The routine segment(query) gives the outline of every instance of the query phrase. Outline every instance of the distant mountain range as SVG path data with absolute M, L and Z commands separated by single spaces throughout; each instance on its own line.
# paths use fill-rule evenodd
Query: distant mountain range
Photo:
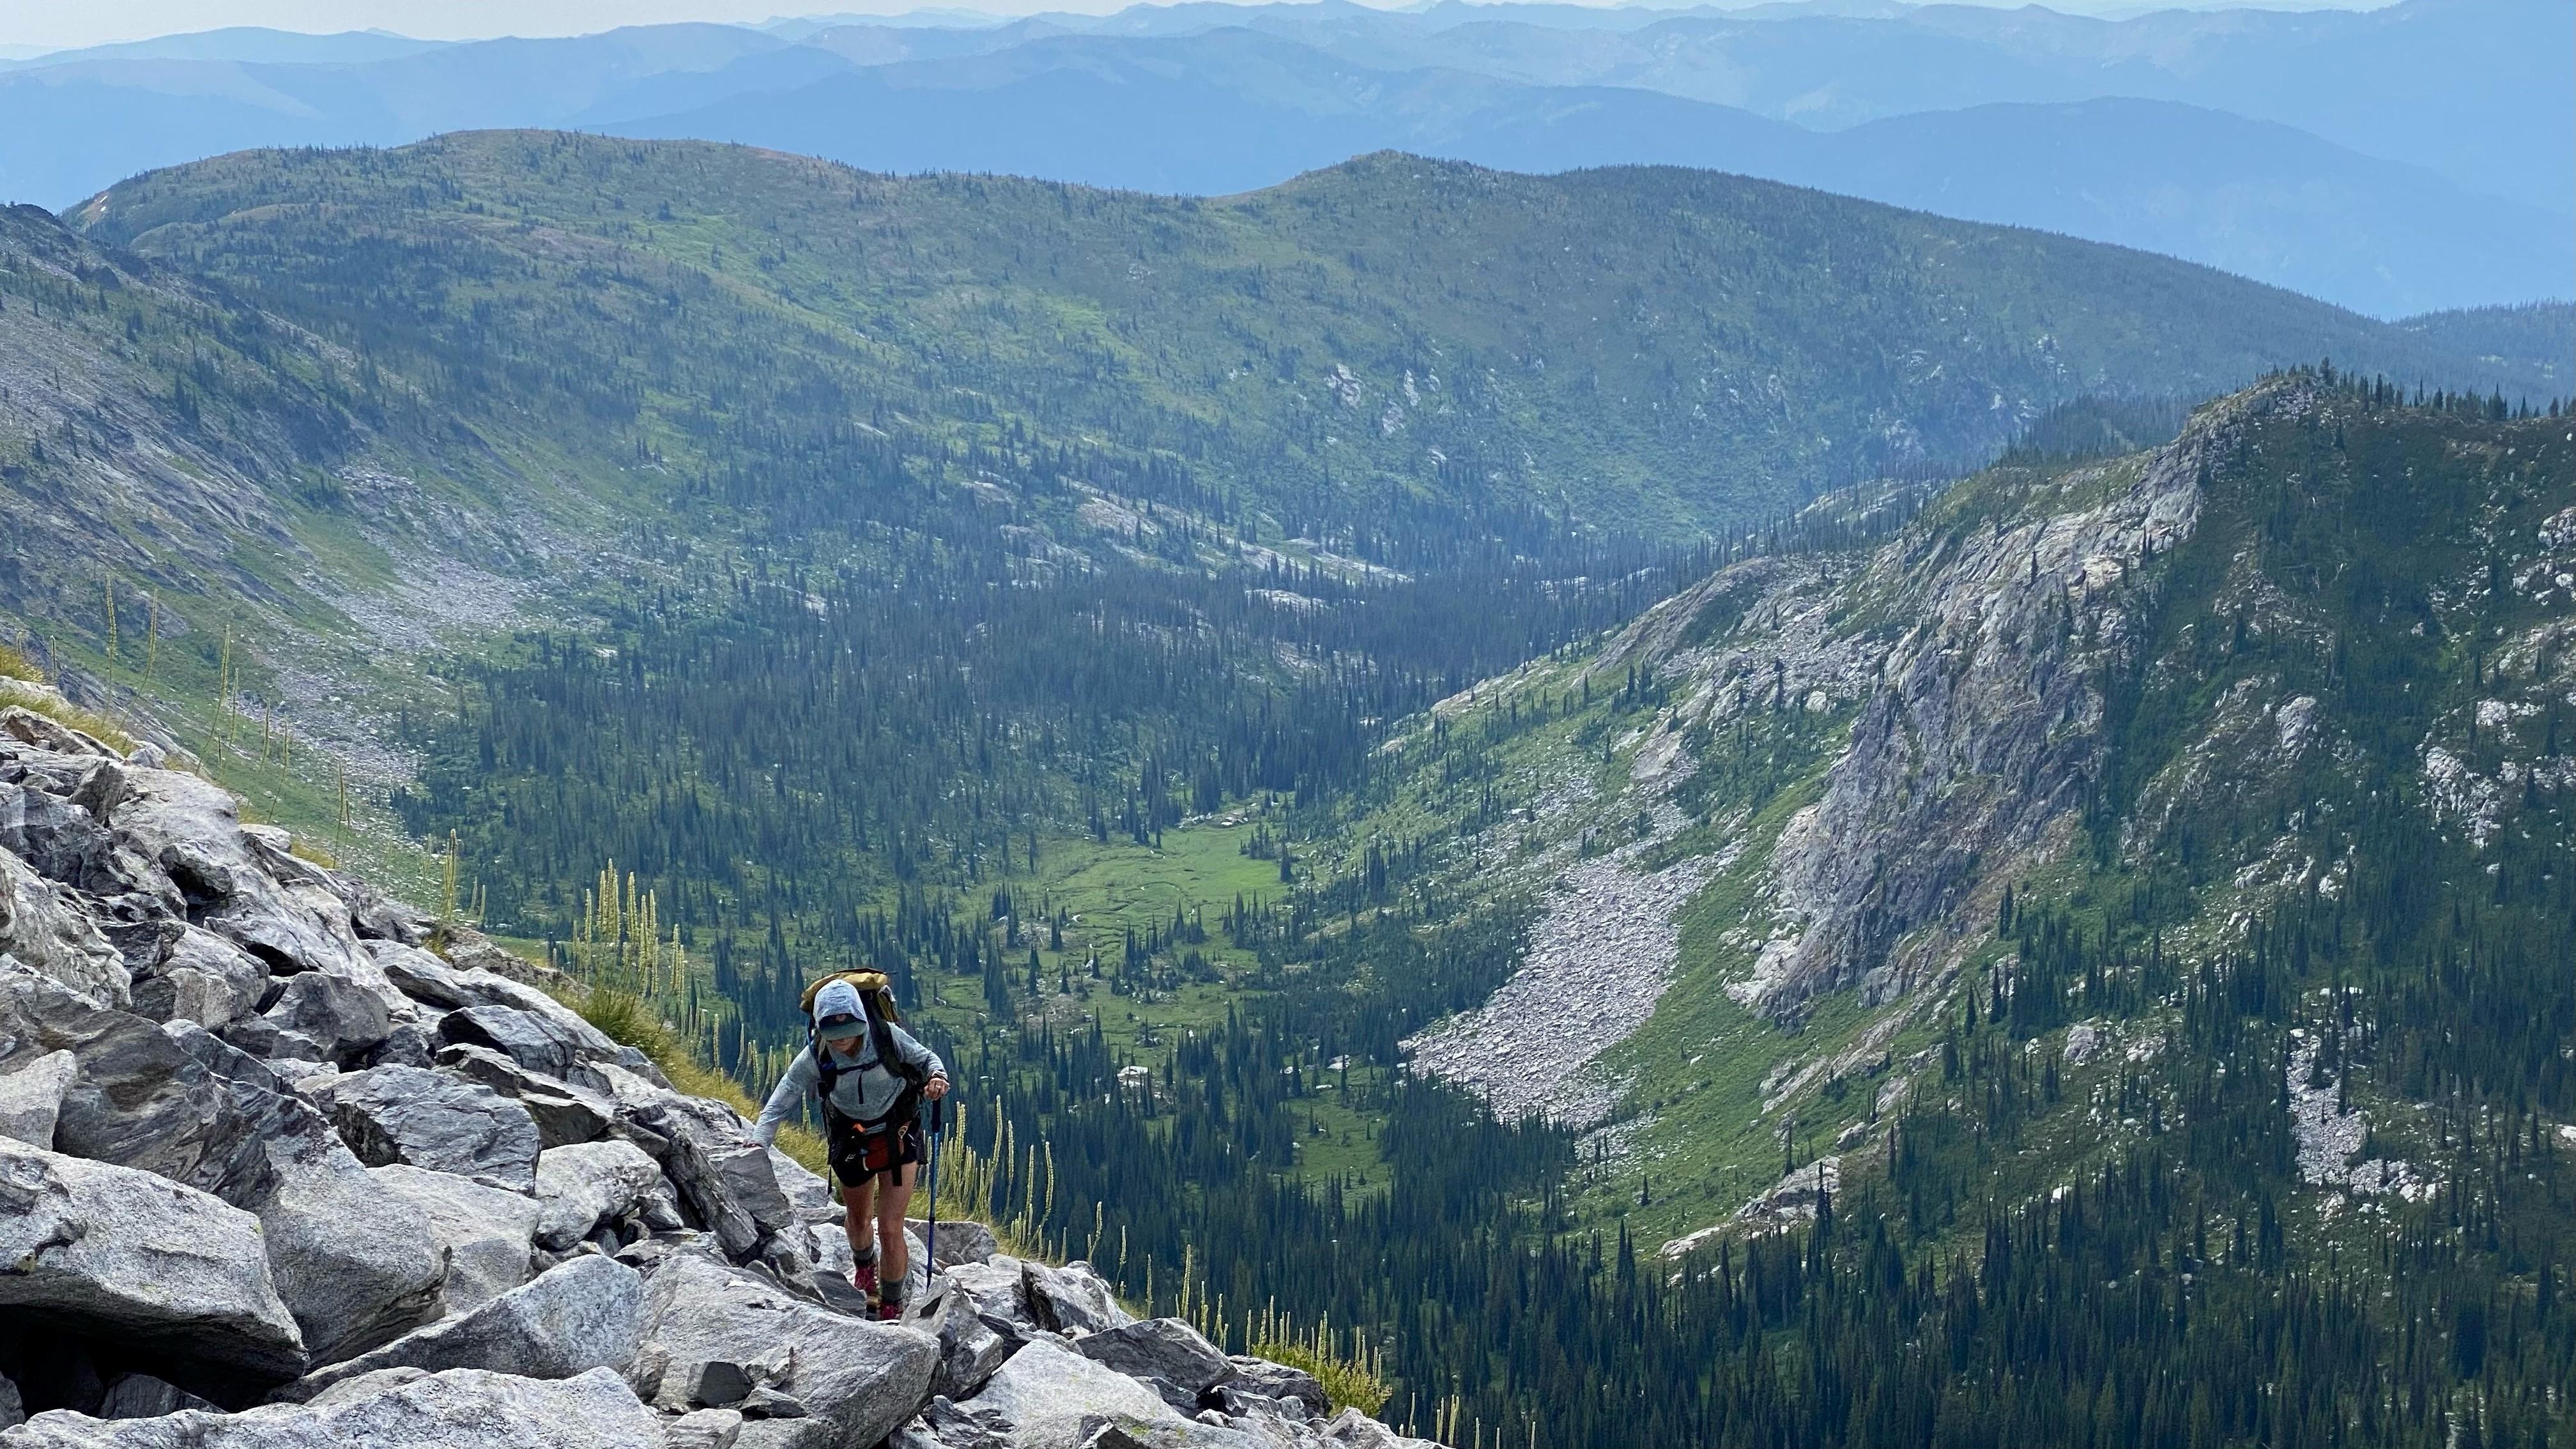
M 1046 16 L 1004 24 L 894 21 L 652 26 L 569 39 L 437 44 L 364 31 L 318 37 L 236 29 L 58 54 L 0 67 L 0 194 L 60 208 L 138 171 L 259 145 L 395 145 L 447 130 L 536 126 L 757 144 L 891 172 L 983 170 L 1165 192 L 1229 195 L 1386 147 L 1530 172 L 1652 162 L 1729 170 L 1968 219 L 2030 226 L 2192 259 L 2381 316 L 2576 294 L 2576 70 L 2576 9 L 2558 0 L 2413 0 L 2375 12 L 2169 11 L 2115 23 L 2027 8 L 1812 3 L 1723 12 L 1445 3 L 1411 13 L 1322 4 L 1139 6 L 1108 17 Z

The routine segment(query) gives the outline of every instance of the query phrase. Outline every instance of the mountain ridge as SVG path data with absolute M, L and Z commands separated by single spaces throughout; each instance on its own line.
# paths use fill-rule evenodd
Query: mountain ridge
M 2576 198 L 2550 189 L 2556 169 L 2486 138 L 2553 133 L 2520 99 L 2564 88 L 2556 74 L 2523 75 L 2557 37 L 2545 6 L 2405 4 L 2400 13 L 2250 20 L 2190 14 L 2118 23 L 1910 12 L 1891 18 L 1662 15 L 1640 30 L 1493 16 L 1255 7 L 981 28 L 845 25 L 789 36 L 740 28 L 636 27 L 573 40 L 473 42 L 367 63 L 72 59 L 0 73 L 0 186 L 58 207 L 141 168 L 262 144 L 400 144 L 451 129 L 555 125 L 747 141 L 896 170 L 949 167 L 1222 194 L 1387 146 L 1519 169 L 1642 162 L 1709 164 L 1896 202 L 2170 251 L 2386 315 L 2568 294 L 2576 275 L 2564 238 Z M 1927 186 L 1915 173 L 1961 145 L 2016 154 L 2016 166 L 1968 191 Z M 2109 125 L 2099 103 L 2123 96 L 2198 109 L 2189 146 L 2152 124 Z M 2402 103 L 2434 122 L 2397 136 L 2367 119 Z M 2445 92 L 2425 67 L 2464 77 Z

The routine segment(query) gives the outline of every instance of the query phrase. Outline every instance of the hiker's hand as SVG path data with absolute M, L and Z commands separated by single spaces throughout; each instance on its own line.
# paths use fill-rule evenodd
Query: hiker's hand
M 945 1097 L 949 1089 L 949 1081 L 943 1076 L 933 1076 L 924 1087 L 924 1097 L 930 1101 L 937 1101 Z

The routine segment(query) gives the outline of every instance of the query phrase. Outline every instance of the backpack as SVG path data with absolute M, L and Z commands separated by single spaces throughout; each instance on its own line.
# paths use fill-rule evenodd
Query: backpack
M 800 1007 L 809 1020 L 809 1045 L 818 1069 L 817 1096 L 827 1107 L 838 1076 L 843 1070 L 826 1050 L 811 1019 L 814 1000 L 825 985 L 835 981 L 847 982 L 858 991 L 876 1058 L 906 1085 L 888 1118 L 900 1118 L 928 1080 L 927 1071 L 903 1058 L 895 1049 L 891 1027 L 901 1020 L 889 976 L 869 969 L 830 973 L 809 983 L 800 997 Z

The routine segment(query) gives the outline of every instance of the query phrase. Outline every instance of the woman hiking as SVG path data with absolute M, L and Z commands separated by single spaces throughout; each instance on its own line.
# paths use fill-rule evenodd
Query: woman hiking
M 845 1231 L 855 1263 L 853 1287 L 875 1299 L 880 1320 L 901 1318 L 909 1268 L 904 1224 L 923 1147 L 916 1115 L 919 1102 L 943 1098 L 950 1086 L 942 1059 L 866 1001 L 859 987 L 838 978 L 823 983 L 811 1001 L 812 1045 L 800 1052 L 763 1107 L 755 1131 L 768 1144 L 808 1091 L 820 1097 L 827 1130 L 829 1163 L 842 1188 Z

